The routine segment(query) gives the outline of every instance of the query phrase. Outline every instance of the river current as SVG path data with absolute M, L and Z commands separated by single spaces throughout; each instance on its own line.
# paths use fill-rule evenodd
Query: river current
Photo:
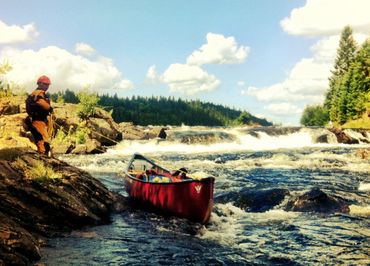
M 334 143 L 316 143 L 312 137 L 312 132 L 303 131 L 283 133 L 279 135 L 269 135 L 263 132 L 251 135 L 240 131 L 236 133 L 231 130 L 217 130 L 217 135 L 210 129 L 186 129 L 181 132 L 192 132 L 185 137 L 178 132 L 166 141 L 125 141 L 101 155 L 65 156 L 61 158 L 71 164 L 88 171 L 111 189 L 126 196 L 121 174 L 133 152 L 140 152 L 170 169 L 185 167 L 191 172 L 204 172 L 215 177 L 215 197 L 249 188 L 255 190 L 277 188 L 287 188 L 290 194 L 282 203 L 264 212 L 251 212 L 234 205 L 232 201 L 221 203 L 216 202 L 208 224 L 202 225 L 173 217 L 166 217 L 129 207 L 125 212 L 113 215 L 111 224 L 86 228 L 61 237 L 50 239 L 48 245 L 42 251 L 42 263 L 49 265 L 370 265 L 370 161 L 355 155 L 359 149 L 370 148 L 369 144 L 346 145 Z M 350 204 L 350 214 L 329 214 L 285 211 L 284 206 L 288 200 L 295 196 L 299 195 L 314 187 L 318 187 L 327 194 L 343 198 Z M 209 141 L 204 133 L 211 131 L 213 140 Z

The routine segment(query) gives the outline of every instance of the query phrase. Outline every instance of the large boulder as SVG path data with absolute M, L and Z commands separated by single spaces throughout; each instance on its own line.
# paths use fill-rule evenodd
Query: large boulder
M 350 144 L 369 143 L 370 143 L 370 135 L 368 131 L 359 129 L 358 130 L 350 129 L 343 129 L 345 130 L 338 128 L 331 128 L 330 131 L 334 133 L 337 137 L 338 143 Z
M 6 97 L 0 98 L 0 116 L 3 115 L 9 115 L 18 114 L 25 111 L 25 101 L 26 97 L 24 96 L 9 96 L 11 97 Z
M 84 144 L 79 144 L 72 138 L 67 138 L 63 141 L 52 139 L 53 149 L 55 154 L 73 153 L 77 154 L 94 153 L 101 153 L 105 151 L 103 145 L 108 146 L 115 145 L 118 141 L 122 140 L 122 134 L 118 126 L 107 112 L 97 107 L 97 113 L 85 121 L 83 127 L 87 128 L 89 133 Z M 32 134 L 26 130 L 23 122 L 27 115 L 25 111 L 25 96 L 13 96 L 15 97 L 0 98 L 0 148 L 13 147 L 22 147 L 36 149 L 33 139 Z M 56 118 L 54 122 L 54 136 L 59 130 L 65 134 L 76 129 L 81 126 L 81 120 L 78 116 L 78 106 L 74 104 L 69 104 L 53 103 L 54 113 Z
M 349 213 L 349 204 L 345 200 L 338 197 L 335 197 L 327 194 L 321 190 L 319 188 L 315 187 L 294 199 L 289 201 L 286 206 L 285 209 L 289 211 L 306 212 L 313 212 L 324 213 L 329 214 L 338 212 L 343 213 Z
M 260 190 L 258 189 L 251 189 L 247 188 L 237 192 L 233 192 L 225 194 L 220 195 L 215 198 L 215 202 L 223 203 L 232 202 L 236 206 L 247 211 L 252 212 L 264 212 L 271 209 L 275 206 L 280 204 L 289 193 L 289 190 L 281 188 L 265 189 Z
M 167 128 L 158 126 L 146 126 L 148 127 L 133 125 L 133 123 L 127 122 L 123 122 L 118 125 L 120 129 L 123 134 L 123 139 L 128 140 L 145 140 L 158 138 L 162 139 L 166 139 L 167 138 L 167 134 L 166 132 Z
M 95 225 L 110 222 L 111 211 L 122 210 L 123 206 L 122 196 L 109 191 L 102 183 L 85 172 L 57 159 L 45 157 L 30 150 L 18 149 L 10 149 L 8 150 L 0 150 L 0 233 L 0 265 L 6 264 L 10 261 L 14 261 L 13 265 L 28 265 L 39 258 L 39 246 L 42 242 L 42 238 L 88 225 Z M 27 174 L 30 169 L 41 166 L 41 168 L 51 168 L 54 172 L 58 173 L 58 177 L 52 179 L 45 177 L 36 180 L 33 175 Z

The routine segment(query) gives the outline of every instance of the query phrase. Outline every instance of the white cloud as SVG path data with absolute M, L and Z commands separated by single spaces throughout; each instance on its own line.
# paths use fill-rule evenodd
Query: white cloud
M 169 86 L 171 92 L 179 92 L 188 95 L 192 95 L 200 92 L 211 91 L 215 89 L 220 85 L 220 81 L 213 75 L 208 74 L 208 73 L 198 66 L 192 66 L 185 64 L 173 64 L 161 75 L 161 81 Z
M 294 66 L 294 67 L 290 72 L 288 77 L 283 82 L 275 84 L 265 88 L 249 87 L 245 94 L 254 96 L 261 101 L 301 101 L 318 102 L 322 100 L 328 84 L 328 78 L 332 64 L 324 62 L 318 62 L 311 58 L 304 58 Z
M 297 35 L 317 36 L 322 35 L 332 35 L 339 34 L 346 25 L 350 25 L 356 32 L 369 33 L 370 31 L 370 17 L 369 13 L 370 7 L 370 0 L 307 0 L 305 6 L 293 9 L 289 17 L 284 18 L 280 23 L 283 29 L 290 34 Z
M 238 47 L 237 43 L 234 37 L 226 37 L 220 34 L 208 33 L 206 37 L 207 41 L 207 44 L 205 44 L 198 50 L 193 52 L 187 59 L 187 64 L 192 65 L 217 64 L 236 64 L 244 62 L 249 52 L 250 48 L 246 46 L 242 46 Z
M 95 49 L 88 44 L 80 42 L 81 43 L 76 43 L 75 45 L 75 49 L 76 53 L 78 53 L 84 55 L 92 55 L 95 51 Z
M 237 85 L 242 87 L 245 86 L 245 82 L 243 81 L 239 81 L 238 80 Z
M 67 88 L 80 90 L 88 84 L 92 90 L 98 91 L 104 89 L 129 89 L 133 87 L 133 82 L 122 79 L 122 74 L 114 65 L 112 61 L 106 58 L 99 58 L 96 62 L 81 56 L 73 54 L 65 50 L 55 46 L 48 46 L 37 51 L 31 50 L 21 50 L 8 48 L 4 49 L 0 52 L 0 60 L 7 60 L 12 65 L 13 69 L 6 75 L 6 79 L 24 86 L 29 90 L 35 87 L 36 79 L 41 75 L 48 75 L 52 82 L 51 91 L 62 90 Z
M 303 110 L 297 106 L 293 104 L 286 102 L 282 102 L 284 103 L 274 103 L 264 107 L 264 109 L 268 111 L 274 115 L 275 116 L 284 116 L 289 115 L 300 114 Z
M 9 44 L 18 43 L 29 42 L 31 41 L 39 35 L 34 24 L 33 23 L 24 25 L 23 26 L 13 25 L 9 26 L 0 20 L 0 44 Z
M 242 94 L 254 96 L 261 101 L 303 101 L 307 104 L 317 103 L 321 102 L 324 98 L 325 93 L 328 87 L 328 79 L 331 74 L 331 70 L 335 59 L 339 42 L 339 36 L 335 35 L 320 40 L 311 47 L 311 51 L 315 54 L 310 58 L 303 58 L 293 67 L 289 73 L 287 78 L 283 81 L 264 88 L 249 87 L 247 91 L 242 91 Z M 354 34 L 354 37 L 358 43 L 362 43 L 366 39 L 366 35 L 362 34 Z
M 160 78 L 157 72 L 156 67 L 157 66 L 153 65 L 151 66 L 150 66 L 147 72 L 145 81 L 148 83 L 152 84 L 156 84 L 156 83 L 160 82 Z

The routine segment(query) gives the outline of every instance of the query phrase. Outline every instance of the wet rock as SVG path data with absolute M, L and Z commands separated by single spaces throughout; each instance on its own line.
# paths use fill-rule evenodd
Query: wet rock
M 355 155 L 360 158 L 366 160 L 370 160 L 370 148 L 367 149 L 363 148 L 365 149 L 360 149 L 356 150 Z
M 168 137 L 168 139 L 174 141 L 186 144 L 209 144 L 218 143 L 231 142 L 236 141 L 236 136 L 222 131 L 195 131 L 189 130 L 187 131 L 173 131 Z
M 36 237 L 32 236 L 29 232 L 18 225 L 18 224 L 8 217 L 1 213 L 0 214 L 0 265 L 29 265 L 29 261 L 35 261 L 41 258 L 40 251 L 38 246 L 39 242 Z
M 218 164 L 224 164 L 225 162 L 225 160 L 223 158 L 219 157 L 214 160 L 214 162 Z
M 346 132 L 341 129 L 335 128 L 331 128 L 330 131 L 334 133 L 336 136 L 338 143 L 351 144 L 359 144 L 359 140 L 357 139 L 355 139 L 350 136 L 346 134 Z
M 215 202 L 227 203 L 228 202 L 233 202 L 234 205 L 240 208 L 250 212 L 264 212 L 268 210 L 273 208 L 274 206 L 278 205 L 284 200 L 285 196 L 290 195 L 289 190 L 280 188 L 276 188 L 272 189 L 266 189 L 262 190 L 252 189 L 244 189 L 239 192 L 233 192 L 215 197 Z
M 343 133 L 350 137 L 350 138 L 358 140 L 359 143 L 370 143 L 370 137 L 367 131 L 365 130 L 360 129 L 358 130 L 350 129 L 347 129 L 343 130 Z
M 18 150 L 14 151 L 9 150 L 1 153 L 0 167 L 0 265 L 7 264 L 9 260 L 14 261 L 13 265 L 28 265 L 39 258 L 39 248 L 42 238 L 90 225 L 104 224 L 110 221 L 110 215 L 112 211 L 124 209 L 124 203 L 121 196 L 109 191 L 102 183 L 85 172 L 56 159 L 43 156 L 31 151 Z M 26 177 L 25 170 L 41 163 L 60 174 L 59 178 L 51 179 L 46 178 L 37 180 Z
M 301 127 L 281 127 L 269 126 L 267 127 L 262 127 L 258 128 L 248 129 L 249 132 L 256 132 L 254 133 L 261 132 L 265 133 L 268 135 L 273 136 L 277 136 L 290 134 L 295 133 L 301 130 Z
M 150 126 L 146 127 L 133 125 L 132 123 L 131 123 L 124 122 L 119 124 L 121 130 L 123 134 L 123 138 L 126 140 L 146 140 L 159 138 L 161 139 L 165 139 L 167 138 L 167 134 L 166 132 L 167 128 L 158 126 L 152 127 L 154 126 Z
M 285 208 L 287 211 L 308 212 L 312 212 L 325 213 L 327 214 L 339 212 L 342 213 L 349 213 L 349 204 L 344 200 L 338 197 L 331 196 L 327 194 L 318 188 L 314 188 L 309 191 L 298 197 L 288 202 Z

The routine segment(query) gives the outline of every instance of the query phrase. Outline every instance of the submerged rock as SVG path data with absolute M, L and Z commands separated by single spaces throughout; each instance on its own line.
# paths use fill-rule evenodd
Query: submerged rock
M 360 158 L 366 160 L 370 160 L 370 148 L 362 148 L 364 149 L 360 149 L 356 150 L 355 155 Z
M 307 192 L 293 200 L 289 201 L 285 208 L 288 211 L 306 212 L 310 212 L 327 213 L 327 214 L 339 212 L 342 213 L 349 213 L 349 204 L 344 200 L 338 197 L 331 196 L 327 194 L 318 188 L 316 187 Z
M 111 212 L 119 210 L 123 208 L 121 196 L 110 191 L 99 181 L 87 173 L 66 163 L 56 159 L 43 156 L 32 151 L 13 150 L 9 149 L 0 152 L 0 264 L 28 265 L 40 257 L 39 248 L 43 238 L 89 225 L 95 225 L 109 222 Z M 49 172 L 42 173 L 47 167 Z M 31 174 L 32 169 L 36 171 Z
M 290 194 L 289 190 L 281 188 L 276 188 L 272 189 L 266 189 L 262 190 L 252 189 L 244 189 L 239 192 L 233 192 L 215 197 L 215 202 L 223 203 L 232 202 L 236 206 L 247 211 L 252 212 L 263 212 L 269 210 L 278 205 L 284 200 L 285 196 Z

